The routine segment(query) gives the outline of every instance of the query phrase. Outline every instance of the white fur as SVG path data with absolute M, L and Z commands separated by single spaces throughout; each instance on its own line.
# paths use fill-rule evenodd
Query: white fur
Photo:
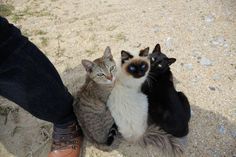
M 138 140 L 142 137 L 145 132 L 147 127 L 148 105 L 147 97 L 141 91 L 141 86 L 142 84 L 145 80 L 148 73 L 148 71 L 147 71 L 145 76 L 141 78 L 138 79 L 126 74 L 123 70 L 123 68 L 119 68 L 117 74 L 117 79 L 114 87 L 108 99 L 107 104 L 115 121 L 117 126 L 118 126 L 119 131 L 125 139 L 129 141 L 134 142 Z

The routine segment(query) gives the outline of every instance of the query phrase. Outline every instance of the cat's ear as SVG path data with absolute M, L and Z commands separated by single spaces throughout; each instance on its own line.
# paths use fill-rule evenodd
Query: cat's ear
M 149 53 L 149 47 L 146 48 L 142 50 L 140 50 L 139 56 L 143 57 L 147 57 Z
M 94 65 L 94 63 L 88 60 L 85 59 L 81 61 L 82 65 L 83 65 L 86 71 L 91 73 L 92 71 L 92 69 Z
M 127 60 L 131 59 L 132 57 L 133 59 L 133 54 L 132 56 L 129 52 L 122 50 L 121 53 L 121 58 L 122 64 Z
M 168 65 L 174 64 L 173 63 L 177 60 L 174 58 L 168 58 Z
M 104 52 L 104 53 L 103 57 L 109 59 L 113 59 L 113 57 L 111 53 L 111 50 L 109 46 L 107 46 Z
M 155 47 L 152 53 L 161 53 L 161 48 L 159 42 Z

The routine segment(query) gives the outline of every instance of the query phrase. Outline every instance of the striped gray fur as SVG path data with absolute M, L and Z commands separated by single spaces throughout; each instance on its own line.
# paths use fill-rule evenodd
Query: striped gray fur
M 91 142 L 96 145 L 106 144 L 110 129 L 113 127 L 114 121 L 109 110 L 106 105 L 107 100 L 114 85 L 114 81 L 116 70 L 116 65 L 111 54 L 109 46 L 105 51 L 103 56 L 97 59 L 92 62 L 87 60 L 83 60 L 82 63 L 85 68 L 87 72 L 86 80 L 84 84 L 78 92 L 75 97 L 74 104 L 73 102 L 74 111 L 77 117 L 79 123 L 86 138 Z

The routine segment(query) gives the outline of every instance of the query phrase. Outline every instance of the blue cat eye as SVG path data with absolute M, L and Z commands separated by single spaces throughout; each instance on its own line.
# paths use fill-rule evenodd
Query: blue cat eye
M 136 71 L 136 67 L 132 66 L 129 66 L 129 70 L 132 72 Z
M 145 63 L 144 65 L 143 63 L 141 66 L 141 69 L 145 69 L 146 67 Z

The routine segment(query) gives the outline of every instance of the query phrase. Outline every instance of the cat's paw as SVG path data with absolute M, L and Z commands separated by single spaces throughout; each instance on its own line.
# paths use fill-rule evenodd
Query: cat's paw
M 117 124 L 113 124 L 113 125 L 110 130 L 108 136 L 106 145 L 107 144 L 109 146 L 113 143 L 114 139 L 114 138 L 117 134 L 118 133 L 118 129 L 116 125 Z
M 111 146 L 114 140 L 114 136 L 112 135 L 113 136 L 108 136 L 106 144 L 107 146 Z
M 118 131 L 117 125 L 115 124 L 114 123 L 109 132 L 109 134 L 115 135 L 113 136 L 117 135 Z

